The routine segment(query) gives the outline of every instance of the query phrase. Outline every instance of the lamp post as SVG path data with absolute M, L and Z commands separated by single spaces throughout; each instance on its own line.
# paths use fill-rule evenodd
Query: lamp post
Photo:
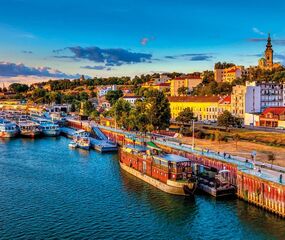
M 192 123 L 192 150 L 194 150 L 195 144 L 195 138 L 194 134 L 195 128 L 195 123 L 193 118 Z

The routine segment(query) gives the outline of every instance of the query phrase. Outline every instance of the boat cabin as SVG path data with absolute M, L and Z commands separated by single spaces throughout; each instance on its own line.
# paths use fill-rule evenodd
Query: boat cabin
M 184 157 L 177 155 L 164 153 L 161 149 L 154 147 L 147 147 L 139 145 L 125 145 L 120 152 L 121 156 L 121 161 L 128 166 L 133 168 L 142 173 L 161 181 L 166 183 L 168 179 L 169 180 L 176 181 L 182 180 L 181 181 L 189 179 L 192 177 L 192 172 L 191 161 Z

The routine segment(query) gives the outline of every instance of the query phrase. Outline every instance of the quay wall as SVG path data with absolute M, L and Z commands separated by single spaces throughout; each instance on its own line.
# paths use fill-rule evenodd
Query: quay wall
M 238 197 L 257 206 L 277 214 L 285 218 L 285 186 L 280 184 L 265 180 L 253 175 L 245 173 L 241 171 L 237 171 L 237 193 Z

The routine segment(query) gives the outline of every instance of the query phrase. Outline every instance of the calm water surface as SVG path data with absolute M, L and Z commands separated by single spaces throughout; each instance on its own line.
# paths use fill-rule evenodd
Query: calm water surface
M 70 150 L 67 146 L 70 140 L 63 138 L 46 138 L 37 140 L 17 139 L 0 142 L 0 239 L 61 239 L 65 238 L 76 239 L 252 239 L 285 239 L 285 221 L 271 214 L 238 200 L 219 201 L 207 196 L 196 196 L 195 200 L 169 195 L 158 190 L 120 170 L 116 154 L 100 154 L 94 151 L 87 152 L 79 150 Z

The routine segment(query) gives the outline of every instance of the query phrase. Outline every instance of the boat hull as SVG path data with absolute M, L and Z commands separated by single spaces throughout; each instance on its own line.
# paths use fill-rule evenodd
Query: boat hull
M 21 136 L 31 138 L 39 137 L 41 134 L 41 132 L 39 131 L 24 131 L 26 132 L 21 132 Z
M 125 171 L 144 181 L 157 188 L 167 193 L 175 195 L 188 196 L 193 196 L 196 188 L 196 183 L 184 183 L 184 184 L 169 180 L 165 183 L 162 182 L 138 171 L 128 166 L 120 161 L 120 167 Z
M 0 138 L 11 138 L 15 137 L 20 133 L 17 131 L 11 131 L 7 132 L 1 132 L 0 134 Z
M 44 130 L 42 131 L 44 136 L 51 137 L 55 137 L 60 135 L 60 130 Z
M 85 150 L 90 150 L 90 146 L 83 146 L 78 144 L 78 148 Z

